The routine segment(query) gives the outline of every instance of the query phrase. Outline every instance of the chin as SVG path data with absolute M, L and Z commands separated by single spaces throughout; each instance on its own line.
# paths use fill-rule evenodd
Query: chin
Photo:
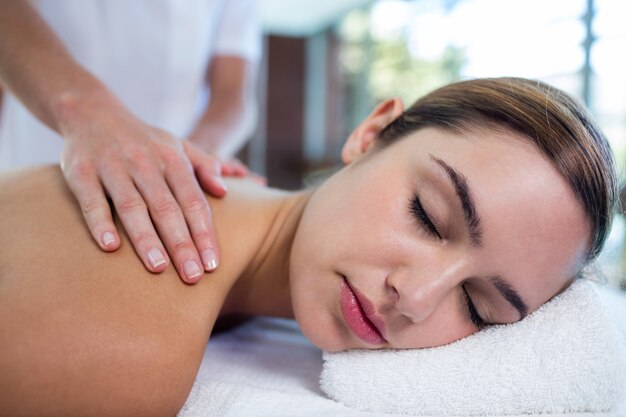
M 336 319 L 327 311 L 324 315 L 318 313 L 308 314 L 294 306 L 294 315 L 300 329 L 306 338 L 313 344 L 320 349 L 325 351 L 334 352 L 349 349 L 347 336 L 341 333 Z
M 324 351 L 331 352 L 336 352 L 345 350 L 349 349 L 346 343 L 340 340 L 322 335 L 314 334 L 310 335 L 303 331 L 306 338 L 318 348 Z

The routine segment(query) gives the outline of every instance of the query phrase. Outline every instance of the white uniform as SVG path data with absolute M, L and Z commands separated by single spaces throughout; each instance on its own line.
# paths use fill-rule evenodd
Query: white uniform
M 207 64 L 213 55 L 236 55 L 255 61 L 259 59 L 261 48 L 261 34 L 257 0 L 36 0 L 33 4 L 77 61 L 107 85 L 135 115 L 149 124 L 162 128 L 178 137 L 183 137 L 189 133 L 209 95 L 205 80 Z M 4 100 L 0 117 L 0 170 L 29 165 L 59 162 L 63 145 L 62 138 L 35 118 L 16 98 L 4 90 Z

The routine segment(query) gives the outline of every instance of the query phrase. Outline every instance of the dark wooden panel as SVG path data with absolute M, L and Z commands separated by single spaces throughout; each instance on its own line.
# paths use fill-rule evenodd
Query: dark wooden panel
M 267 111 L 266 125 L 267 129 L 267 160 L 266 171 L 270 185 L 288 189 L 296 189 L 301 187 L 302 172 L 304 165 L 302 159 L 303 152 L 304 112 L 305 64 L 305 39 L 274 36 L 269 36 L 267 55 L 268 61 Z

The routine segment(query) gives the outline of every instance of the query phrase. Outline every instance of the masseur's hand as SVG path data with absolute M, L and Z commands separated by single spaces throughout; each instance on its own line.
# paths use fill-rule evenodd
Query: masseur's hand
M 219 253 L 209 207 L 196 177 L 207 192 L 221 198 L 227 191 L 221 179 L 221 167 L 218 160 L 201 151 L 187 141 L 181 142 L 164 131 L 146 124 L 136 118 L 112 96 L 106 96 L 81 100 L 69 99 L 61 105 L 59 129 L 65 140 L 61 166 L 67 182 L 79 203 L 92 236 L 103 250 L 114 251 L 120 246 L 121 241 L 106 196 L 110 198 L 135 250 L 149 271 L 162 272 L 171 260 L 184 282 L 196 283 L 206 271 L 210 271 L 218 267 Z
M 269 181 L 265 177 L 252 171 L 244 164 L 236 158 L 225 160 L 221 160 L 221 175 L 228 177 L 237 177 L 246 178 L 255 182 L 261 185 L 267 185 Z

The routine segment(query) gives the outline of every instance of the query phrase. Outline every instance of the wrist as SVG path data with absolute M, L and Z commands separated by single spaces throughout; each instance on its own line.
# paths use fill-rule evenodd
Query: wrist
M 93 123 L 97 118 L 102 117 L 104 111 L 108 111 L 112 109 L 123 109 L 123 106 L 107 87 L 95 79 L 75 83 L 72 88 L 61 92 L 52 100 L 51 111 L 58 132 L 65 137 L 65 133 L 70 132 L 75 125 L 83 123 Z

